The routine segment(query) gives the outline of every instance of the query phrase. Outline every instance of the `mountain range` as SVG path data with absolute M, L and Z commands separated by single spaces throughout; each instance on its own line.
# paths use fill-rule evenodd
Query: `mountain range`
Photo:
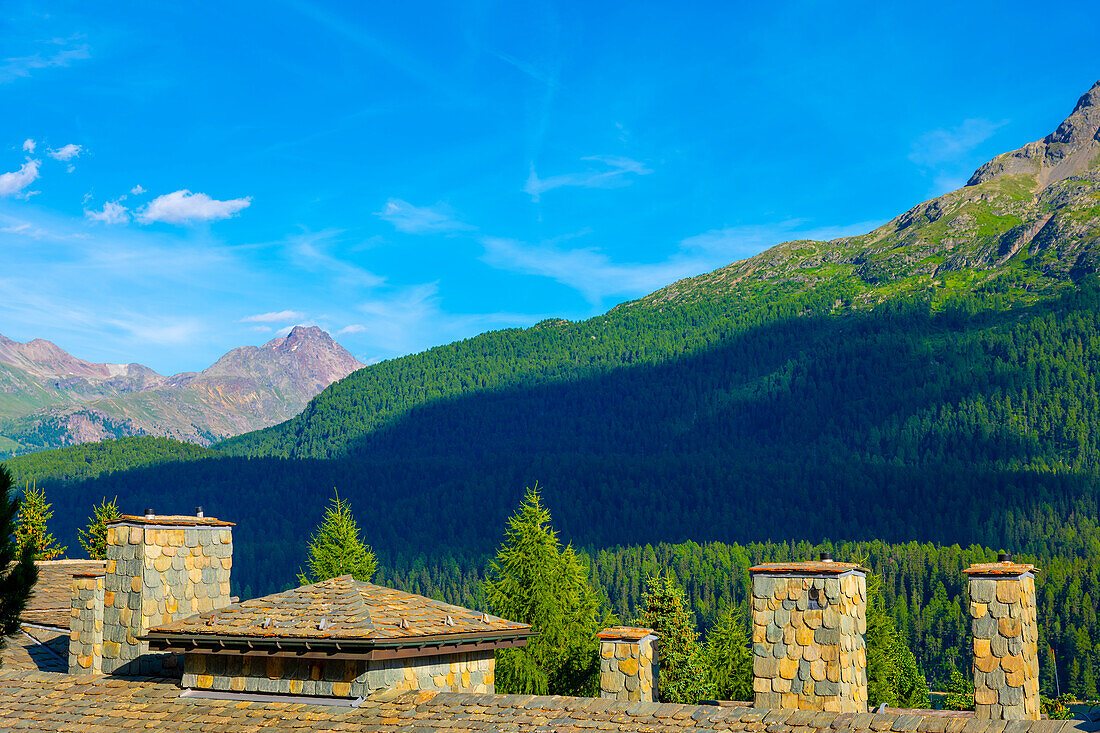
M 91 363 L 75 357 L 52 343 L 38 338 L 23 344 L 0 336 L 0 456 L 135 435 L 163 436 L 205 445 L 236 434 L 272 425 L 295 415 L 308 401 L 330 384 L 364 366 L 320 328 L 299 326 L 259 347 L 247 346 L 233 349 L 204 371 L 163 376 L 143 365 Z

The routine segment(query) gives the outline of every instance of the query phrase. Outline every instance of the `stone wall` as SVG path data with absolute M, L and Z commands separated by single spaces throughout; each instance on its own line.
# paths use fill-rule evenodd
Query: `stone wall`
M 973 633 L 973 664 L 976 718 L 1010 720 L 1039 719 L 1039 668 L 1037 648 L 1037 625 L 1034 575 L 1029 571 L 1016 576 L 995 576 L 973 573 L 969 579 L 970 611 Z
M 754 680 L 755 708 L 792 708 L 842 712 L 867 712 L 867 684 L 864 634 L 866 629 L 866 582 L 864 573 L 855 570 L 840 574 L 814 574 L 810 571 L 766 572 L 754 572 L 752 580 L 753 604 Z
M 222 608 L 230 604 L 230 571 L 232 564 L 232 539 L 229 524 L 215 520 L 157 517 L 147 521 L 127 516 L 123 522 L 109 525 L 107 537 L 107 556 L 104 608 L 103 671 L 107 673 L 146 674 L 173 667 L 173 656 L 149 653 L 147 644 L 137 638 L 156 626 L 201 612 Z
M 621 635 L 615 635 L 613 628 L 599 633 L 601 647 L 600 698 L 617 700 L 652 702 L 656 701 L 658 673 L 657 660 L 657 636 L 649 629 L 640 630 L 647 633 L 638 638 L 625 638 Z
M 69 674 L 97 674 L 102 672 L 102 656 L 104 600 L 105 579 L 103 574 L 89 573 L 73 575 L 70 611 L 70 637 L 68 661 Z
M 448 692 L 494 693 L 495 656 L 492 650 L 477 652 L 375 661 L 359 660 L 317 660 L 275 656 L 221 655 L 187 652 L 181 686 L 194 689 L 335 697 L 362 697 L 381 690 L 432 690 Z

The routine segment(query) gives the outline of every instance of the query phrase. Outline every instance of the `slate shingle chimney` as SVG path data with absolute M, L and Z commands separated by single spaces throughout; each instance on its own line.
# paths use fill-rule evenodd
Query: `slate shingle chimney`
M 657 662 L 657 635 L 653 629 L 617 626 L 599 632 L 601 659 L 600 698 L 629 701 L 655 702 L 657 698 L 658 667 Z
M 144 516 L 124 516 L 107 526 L 107 562 L 104 576 L 78 575 L 73 579 L 70 631 L 70 671 L 130 674 L 146 674 L 162 671 L 175 658 L 162 654 L 150 654 L 146 643 L 138 639 L 154 626 L 201 612 L 226 607 L 230 602 L 230 571 L 232 564 L 232 524 L 211 518 L 182 516 L 158 516 L 149 512 Z
M 835 562 L 824 554 L 819 562 L 769 563 L 750 568 L 752 578 L 754 677 L 755 708 L 806 709 L 847 713 L 867 713 L 867 682 L 864 634 L 866 629 L 866 569 L 854 564 Z
M 1037 647 L 1038 634 L 1034 575 L 1036 568 L 1032 565 L 1013 563 L 1009 555 L 1002 555 L 996 563 L 974 564 L 964 572 L 968 575 L 969 606 L 973 632 L 973 666 L 975 697 L 976 718 L 1012 720 L 1039 720 L 1039 669 Z

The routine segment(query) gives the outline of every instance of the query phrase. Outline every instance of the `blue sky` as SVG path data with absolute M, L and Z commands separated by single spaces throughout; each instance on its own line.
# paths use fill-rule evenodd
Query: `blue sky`
M 7 1 L 0 8 L 0 334 L 22 341 L 45 337 L 86 360 L 143 363 L 163 373 L 202 369 L 231 347 L 264 342 L 295 323 L 320 324 L 365 363 L 419 350 L 491 329 L 529 325 L 549 316 L 583 319 L 678 279 L 714 269 L 788 239 L 861 233 L 920 202 L 963 184 L 977 164 L 1049 133 L 1100 75 L 1100 10 L 1094 2 L 1061 3 L 1051 21 L 1031 3 L 751 3 L 309 3 L 48 3 Z

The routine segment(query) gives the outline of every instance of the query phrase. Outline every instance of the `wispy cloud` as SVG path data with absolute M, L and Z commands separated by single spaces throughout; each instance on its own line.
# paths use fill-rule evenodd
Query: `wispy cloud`
M 390 223 L 399 231 L 417 234 L 440 233 L 450 233 L 471 230 L 475 228 L 458 220 L 449 207 L 442 203 L 429 206 L 418 207 L 400 199 L 391 198 L 386 203 L 382 210 L 375 215 Z
M 361 333 L 367 330 L 362 324 L 351 324 L 337 331 L 336 335 L 340 336 Z
M 615 156 L 589 156 L 581 159 L 603 165 L 593 166 L 583 172 L 554 175 L 547 178 L 539 178 L 532 163 L 524 189 L 537 203 L 542 193 L 562 187 L 610 188 L 628 185 L 632 182 L 632 176 L 647 175 L 653 172 L 642 163 L 628 158 Z
M 55 160 L 64 161 L 69 161 L 79 156 L 83 150 L 82 146 L 70 143 L 58 149 L 50 149 L 47 154 Z
M 0 174 L 0 196 L 9 196 L 19 194 L 38 178 L 39 174 L 40 161 L 36 159 L 28 160 L 19 170 Z
M 933 176 L 933 193 L 937 195 L 956 189 L 964 185 L 970 174 L 978 163 L 972 154 L 976 148 L 991 137 L 999 129 L 1007 124 L 1008 120 L 994 121 L 982 118 L 966 119 L 960 125 L 949 128 L 932 130 L 920 136 L 912 145 L 909 160 Z
M 98 211 L 85 209 L 84 212 L 86 218 L 90 220 L 106 224 L 123 224 L 129 221 L 130 217 L 129 210 L 117 202 L 106 202 L 102 210 Z
M 88 44 L 69 45 L 74 39 L 54 39 L 43 43 L 55 46 L 67 46 L 53 52 L 39 52 L 26 56 L 5 58 L 0 65 L 0 83 L 6 83 L 31 76 L 34 71 L 42 69 L 67 66 L 74 61 L 90 58 L 89 48 Z
M 882 222 L 862 222 L 850 225 L 815 228 L 806 227 L 805 222 L 794 220 L 776 224 L 733 227 L 710 231 L 684 239 L 679 244 L 678 251 L 664 261 L 652 263 L 616 262 L 595 247 L 566 249 L 555 243 L 530 244 L 507 238 L 484 237 L 480 240 L 484 248 L 483 261 L 493 267 L 547 277 L 576 290 L 594 307 L 601 306 L 605 298 L 612 296 L 641 296 L 685 277 L 694 276 L 751 256 L 781 242 L 801 239 L 826 240 L 866 233 Z
M 35 150 L 36 146 L 36 142 L 32 139 L 27 138 L 24 142 L 22 146 L 23 151 L 29 154 L 33 154 Z
M 140 184 L 133 187 L 130 192 L 133 195 L 139 195 L 144 194 L 146 191 Z
M 335 254 L 336 239 L 340 232 L 332 230 L 317 231 L 290 236 L 286 241 L 286 249 L 291 264 L 311 272 L 333 276 L 336 283 L 355 288 L 373 288 L 386 283 L 384 278 Z
M 247 323 L 271 323 L 302 320 L 306 318 L 306 314 L 301 312 L 289 310 L 265 313 L 253 315 L 240 319 L 240 322 Z
M 230 218 L 251 204 L 251 197 L 240 198 L 222 201 L 214 199 L 203 193 L 193 193 L 188 190 L 180 190 L 175 192 L 159 196 L 137 212 L 137 220 L 143 223 L 161 222 L 175 224 L 189 224 Z
M 143 342 L 164 345 L 178 345 L 191 343 L 197 340 L 204 330 L 203 326 L 197 319 L 190 317 L 157 317 L 128 312 L 123 317 L 106 320 L 109 324 L 126 332 L 135 338 Z

